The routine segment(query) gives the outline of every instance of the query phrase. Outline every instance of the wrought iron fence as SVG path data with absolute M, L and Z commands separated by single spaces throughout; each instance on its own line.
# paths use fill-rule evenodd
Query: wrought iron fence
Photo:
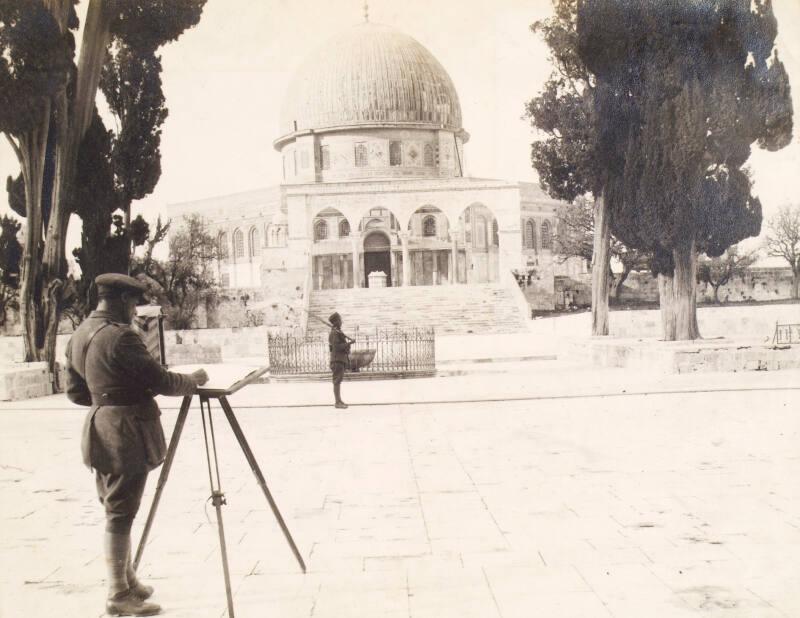
M 796 344 L 800 343 L 800 324 L 780 324 L 776 323 L 775 331 L 773 339 L 773 345 L 777 345 Z
M 357 340 L 351 347 L 351 361 L 348 374 L 385 375 L 432 375 L 435 371 L 435 337 L 433 328 L 357 330 L 349 334 Z M 330 373 L 328 334 L 317 334 L 299 337 L 278 335 L 268 337 L 268 350 L 271 376 L 313 375 Z M 357 359 L 371 356 L 370 351 L 375 351 L 370 363 L 360 367 Z

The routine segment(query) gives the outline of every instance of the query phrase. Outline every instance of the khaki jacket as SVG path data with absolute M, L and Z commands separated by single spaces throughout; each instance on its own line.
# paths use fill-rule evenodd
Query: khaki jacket
M 67 346 L 67 397 L 74 403 L 90 407 L 84 425 L 82 439 L 83 462 L 88 466 L 102 473 L 136 473 L 152 469 L 163 462 L 166 452 L 166 445 L 155 395 L 190 395 L 196 391 L 196 384 L 189 376 L 168 372 L 150 355 L 138 334 L 111 312 L 95 311 L 76 329 Z
M 330 364 L 341 363 L 347 366 L 349 363 L 349 358 L 350 344 L 343 333 L 339 329 L 332 328 L 329 335 Z

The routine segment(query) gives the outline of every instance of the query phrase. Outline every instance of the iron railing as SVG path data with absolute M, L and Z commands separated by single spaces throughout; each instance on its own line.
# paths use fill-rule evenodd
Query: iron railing
M 433 328 L 359 330 L 349 333 L 356 340 L 351 349 L 351 355 L 374 349 L 374 358 L 365 366 L 357 368 L 353 362 L 347 371 L 352 375 L 394 375 L 398 376 L 431 375 L 435 374 L 435 337 Z M 317 375 L 330 373 L 330 356 L 327 333 L 298 337 L 287 335 L 268 336 L 268 351 L 271 376 Z
M 779 345 L 796 344 L 800 343 L 800 324 L 780 324 L 776 323 L 773 339 L 773 345 Z

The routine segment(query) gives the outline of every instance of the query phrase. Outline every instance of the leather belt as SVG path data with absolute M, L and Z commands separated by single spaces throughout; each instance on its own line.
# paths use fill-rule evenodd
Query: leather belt
M 97 406 L 110 405 L 116 405 L 123 406 L 140 404 L 151 399 L 153 395 L 148 391 L 134 393 L 129 392 L 109 393 L 91 393 L 92 404 Z

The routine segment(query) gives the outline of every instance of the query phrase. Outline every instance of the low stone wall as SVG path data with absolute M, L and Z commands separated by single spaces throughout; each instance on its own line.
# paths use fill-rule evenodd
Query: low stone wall
M 792 291 L 792 273 L 789 267 L 751 267 L 744 274 L 735 276 L 726 285 L 719 287 L 718 296 L 720 302 L 769 301 L 790 300 Z M 658 302 L 658 287 L 656 278 L 649 272 L 634 272 L 628 276 L 620 293 L 620 301 Z M 697 287 L 697 301 L 703 303 L 714 303 L 713 286 L 700 282 Z
M 35 363 L 14 363 L 0 365 L 0 401 L 17 401 L 52 395 L 52 380 L 45 361 Z M 58 371 L 60 372 L 59 383 L 64 387 L 66 376 L 63 366 L 59 366 Z
M 242 358 L 260 358 L 267 364 L 267 339 L 268 327 L 237 328 L 202 329 L 179 331 L 165 331 L 166 360 L 169 365 L 230 362 Z M 0 380 L 6 380 L 6 393 L 17 393 L 4 400 L 15 400 L 29 398 L 22 394 L 30 391 L 29 397 L 40 396 L 48 393 L 49 377 L 32 378 L 41 374 L 39 366 L 44 367 L 44 363 L 22 363 L 23 355 L 23 345 L 21 336 L 0 337 Z M 56 354 L 59 364 L 64 365 L 66 345 L 71 335 L 58 335 Z M 36 386 L 40 381 L 44 386 Z
M 620 302 L 658 302 L 659 296 L 657 278 L 653 277 L 651 273 L 647 272 L 633 272 L 628 275 L 620 290 L 618 298 Z
M 730 337 L 758 338 L 764 341 L 771 340 L 776 323 L 800 323 L 800 303 L 748 306 L 701 307 L 697 311 L 698 323 L 701 335 L 706 338 L 717 337 Z M 660 310 L 648 310 L 646 311 L 620 311 L 609 314 L 612 334 L 619 337 L 649 337 L 660 338 L 662 334 Z
M 236 328 L 202 329 L 179 331 L 165 331 L 166 360 L 169 365 L 192 363 L 230 362 L 235 359 L 259 357 L 267 361 L 267 340 L 268 328 L 263 326 L 258 327 Z
M 13 336 L 6 336 L 0 337 L 0 365 L 12 363 L 22 363 L 24 355 L 24 349 L 22 337 L 18 335 Z M 61 334 L 57 336 L 56 353 L 57 362 L 62 362 L 65 357 L 66 346 L 72 334 Z
M 171 347 L 168 347 L 167 360 L 168 367 L 190 364 L 218 364 L 223 362 L 222 353 L 221 349 L 219 345 L 209 345 L 191 344 L 177 344 Z
M 198 314 L 196 324 L 204 329 L 245 328 L 261 326 L 279 330 L 284 334 L 292 334 L 302 328 L 305 318 L 302 311 L 305 293 L 303 287 L 304 281 L 284 268 L 274 270 L 261 268 L 261 286 L 256 288 L 228 289 L 225 294 L 219 297 L 215 305 L 206 307 Z
M 753 342 L 726 340 L 716 340 L 689 342 L 666 342 L 655 340 L 600 338 L 568 339 L 564 341 L 559 352 L 560 359 L 606 367 L 620 367 L 664 373 L 726 372 L 800 369 L 800 346 L 785 346 L 775 347 Z
M 763 342 L 772 341 L 776 323 L 800 323 L 800 303 L 794 303 L 739 306 L 710 306 L 698 308 L 697 314 L 700 333 L 705 338 L 719 337 L 757 339 Z M 656 310 L 639 310 L 611 311 L 609 317 L 610 336 L 620 338 L 645 338 L 660 339 L 662 335 L 660 311 Z M 591 317 L 589 311 L 569 315 L 533 320 L 532 330 L 560 338 L 579 336 L 589 336 L 591 331 Z

